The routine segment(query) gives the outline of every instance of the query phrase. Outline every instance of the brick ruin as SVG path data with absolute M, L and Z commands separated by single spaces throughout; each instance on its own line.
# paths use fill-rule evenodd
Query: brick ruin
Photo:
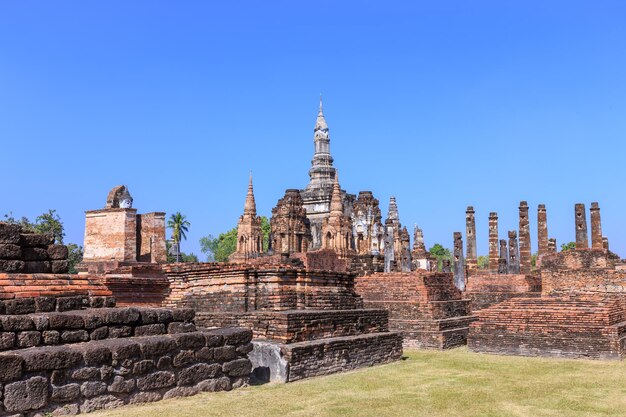
M 624 341 L 626 329 L 626 271 L 619 260 L 605 248 L 601 235 L 599 209 L 597 203 L 592 203 L 592 237 L 595 233 L 596 247 L 589 247 L 586 218 L 583 204 L 575 204 L 575 223 L 576 249 L 557 253 L 545 246 L 548 252 L 543 254 L 539 274 L 541 292 L 539 297 L 509 298 L 502 302 L 477 311 L 479 320 L 471 324 L 468 339 L 469 349 L 478 352 L 536 356 L 581 357 L 595 359 L 622 359 L 626 352 Z
M 388 313 L 384 310 L 362 309 L 363 302 L 354 289 L 354 274 L 301 268 L 288 264 L 235 265 L 206 263 L 202 264 L 168 264 L 163 267 L 171 283 L 171 293 L 164 304 L 171 306 L 195 309 L 197 322 L 204 326 L 240 326 L 252 329 L 254 337 L 254 349 L 250 355 L 256 377 L 262 380 L 285 382 L 398 360 L 402 353 L 402 336 L 388 330 Z
M 68 249 L 65 245 L 54 244 L 54 237 L 50 234 L 31 233 L 26 231 L 19 225 L 0 222 L 0 272 L 17 273 L 68 273 Z
M 453 273 L 432 272 L 423 271 L 404 273 L 382 273 L 356 278 L 356 290 L 363 298 L 365 308 L 389 310 L 389 329 L 402 333 L 405 347 L 444 349 L 465 345 L 470 323 L 476 319 L 470 312 L 470 300 L 463 297 L 462 292 L 453 284 Z
M 248 190 L 244 207 L 244 214 L 240 216 L 238 224 L 237 245 L 237 250 L 230 256 L 229 261 L 246 260 L 258 257 L 262 252 L 263 233 L 261 227 L 261 217 L 257 215 L 252 182 L 252 175 L 250 175 Z
M 248 384 L 252 364 L 246 355 L 252 350 L 251 331 L 237 328 L 208 330 L 198 329 L 194 323 L 194 310 L 186 308 L 117 307 L 111 290 L 101 280 L 89 276 L 54 273 L 27 273 L 1 272 L 0 280 L 0 414 L 25 416 L 75 414 L 176 397 L 192 395 L 204 391 L 220 391 L 233 389 Z M 21 228 L 0 221 L 0 248 L 25 242 Z M 30 248 L 44 245 L 41 240 L 34 246 L 35 238 L 29 236 L 28 243 L 19 247 Z M 60 245 L 54 245 L 52 250 L 62 252 Z M 50 237 L 39 235 L 47 243 Z

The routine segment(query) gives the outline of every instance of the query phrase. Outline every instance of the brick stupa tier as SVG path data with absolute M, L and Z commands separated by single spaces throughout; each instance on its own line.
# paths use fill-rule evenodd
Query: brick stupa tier
M 389 325 L 391 330 L 402 332 L 405 346 L 411 347 L 445 349 L 465 344 L 469 325 L 475 318 L 470 312 L 470 300 L 463 298 L 461 292 L 454 286 L 452 273 L 413 273 L 395 273 L 377 274 L 357 278 L 356 290 L 363 298 L 365 308 L 385 309 L 389 311 Z
M 250 356 L 253 363 L 255 377 L 261 380 L 285 382 L 398 360 L 402 353 L 402 339 L 399 333 L 389 332 L 387 312 L 383 310 L 362 309 L 362 299 L 354 291 L 354 274 L 301 268 L 290 264 L 229 265 L 205 263 L 201 264 L 172 264 L 163 266 L 171 284 L 171 293 L 167 300 L 168 305 L 178 307 L 191 307 L 197 311 L 196 321 L 203 326 L 243 326 L 252 329 L 255 338 Z

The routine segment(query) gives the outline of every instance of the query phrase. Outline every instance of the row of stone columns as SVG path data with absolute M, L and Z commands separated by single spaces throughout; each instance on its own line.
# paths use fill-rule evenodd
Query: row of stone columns
M 592 202 L 590 210 L 591 228 L 591 248 L 596 249 L 608 249 L 608 239 L 602 236 L 600 209 L 597 202 Z M 585 212 L 585 205 L 581 203 L 575 204 L 575 219 L 576 241 L 576 249 L 585 249 L 589 248 L 589 242 L 587 230 L 587 224 Z

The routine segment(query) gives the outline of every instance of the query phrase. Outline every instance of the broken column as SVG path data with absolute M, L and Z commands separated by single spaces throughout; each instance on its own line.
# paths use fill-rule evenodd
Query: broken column
M 443 259 L 442 262 L 442 272 L 447 273 L 451 272 L 451 263 L 449 259 Z
M 509 248 L 508 257 L 509 255 L 508 264 L 508 274 L 519 274 L 520 272 L 519 255 L 519 251 L 517 237 L 517 231 L 508 231 L 509 244 Z
M 454 240 L 454 283 L 457 288 L 462 291 L 465 289 L 465 281 L 463 251 L 463 244 L 461 232 L 454 232 L 453 236 Z
M 548 246 L 548 239 L 547 216 L 546 209 L 544 204 L 539 204 L 538 207 L 537 219 L 538 233 L 538 242 L 537 263 L 537 267 L 540 267 L 541 259 L 543 255 L 549 253 Z
M 498 216 L 496 212 L 491 212 L 489 215 L 489 269 L 491 273 L 497 273 L 498 267 L 498 261 L 499 257 L 498 252 Z
M 500 246 L 499 249 L 500 254 L 498 262 L 498 274 L 506 274 L 508 271 L 508 257 L 507 240 L 503 239 L 499 241 Z
M 588 244 L 587 225 L 585 211 L 585 205 L 581 203 L 577 203 L 575 206 L 575 217 L 576 239 L 576 249 L 587 249 L 589 245 Z
M 602 237 L 603 246 L 603 250 L 604 249 L 608 251 L 609 249 L 609 242 L 607 237 Z
M 529 209 L 526 201 L 521 201 L 519 208 L 519 251 L 520 273 L 527 274 L 531 272 L 531 249 L 528 211 Z
M 476 234 L 475 221 L 475 212 L 472 206 L 468 206 L 466 212 L 466 233 L 467 245 L 466 260 L 468 271 L 471 272 L 475 271 L 477 268 Z
M 599 206 L 597 202 L 592 202 L 590 210 L 591 230 L 591 240 L 593 249 L 602 249 L 603 247 L 601 224 L 600 210 Z

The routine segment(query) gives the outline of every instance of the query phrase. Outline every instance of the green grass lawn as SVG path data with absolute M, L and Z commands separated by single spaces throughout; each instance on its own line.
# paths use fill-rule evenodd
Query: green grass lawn
M 405 350 L 406 359 L 396 363 L 287 384 L 270 384 L 217 393 L 205 393 L 187 398 L 168 400 L 140 406 L 131 406 L 92 414 L 99 416 L 239 416 L 243 417 L 288 416 L 490 416 L 626 416 L 626 362 L 613 362 L 494 356 L 473 353 L 464 348 L 445 351 Z

